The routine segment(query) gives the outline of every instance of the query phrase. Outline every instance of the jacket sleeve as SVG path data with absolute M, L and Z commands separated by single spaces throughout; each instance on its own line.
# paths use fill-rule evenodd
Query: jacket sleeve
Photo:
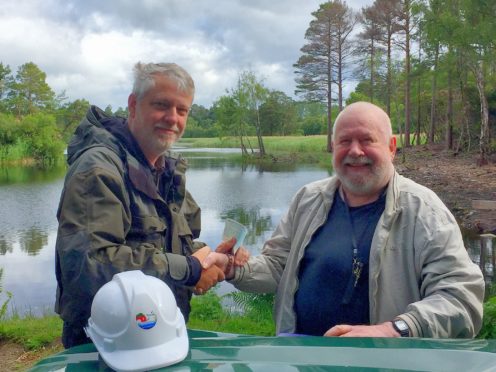
M 63 291 L 92 297 L 101 286 L 110 280 L 114 274 L 122 271 L 138 269 L 162 279 L 186 283 L 191 275 L 191 269 L 186 257 L 173 254 L 163 253 L 162 248 L 146 242 L 133 249 L 126 244 L 126 235 L 131 226 L 131 213 L 128 195 L 123 177 L 120 159 L 111 152 L 87 150 L 71 169 L 66 181 L 58 212 L 59 226 L 56 247 L 58 268 L 63 284 Z
M 409 305 L 404 314 L 400 315 L 410 326 L 414 337 L 453 338 L 457 337 L 466 338 L 475 337 L 481 328 L 482 320 L 482 306 L 484 295 L 484 281 L 481 271 L 471 260 L 464 246 L 460 230 L 451 215 L 448 221 L 436 219 L 434 215 L 416 227 L 418 236 L 424 236 L 426 240 L 420 239 L 423 243 L 416 255 L 417 264 L 420 269 L 420 300 Z

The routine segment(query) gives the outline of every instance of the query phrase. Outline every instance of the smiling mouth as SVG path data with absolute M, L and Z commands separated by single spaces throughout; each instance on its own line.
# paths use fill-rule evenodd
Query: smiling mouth
M 178 133 L 178 131 L 172 128 L 157 127 L 154 129 L 160 133 L 165 134 L 172 134 L 177 135 Z

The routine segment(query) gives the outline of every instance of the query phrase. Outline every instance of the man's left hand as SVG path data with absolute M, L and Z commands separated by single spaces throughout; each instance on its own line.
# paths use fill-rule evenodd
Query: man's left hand
M 375 325 L 337 325 L 329 329 L 323 336 L 330 337 L 399 337 L 400 335 L 394 329 L 391 322 L 386 322 L 381 324 Z
M 244 266 L 248 261 L 250 254 L 245 248 L 241 246 L 237 250 L 234 256 L 234 266 Z M 233 248 L 236 243 L 236 238 L 231 238 L 231 239 L 221 242 L 216 249 L 215 252 L 220 253 L 229 254 L 233 254 Z

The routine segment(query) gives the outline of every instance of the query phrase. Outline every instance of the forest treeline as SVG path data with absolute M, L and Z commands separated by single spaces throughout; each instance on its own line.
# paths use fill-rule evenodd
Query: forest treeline
M 266 85 L 263 71 L 241 71 L 235 85 L 231 87 L 209 107 L 194 104 L 191 109 L 185 137 L 209 137 L 238 136 L 241 149 L 247 154 L 252 147 L 260 148 L 258 154 L 265 155 L 263 136 L 328 134 L 328 150 L 334 120 L 344 105 L 357 101 L 370 101 L 382 107 L 391 116 L 394 132 L 400 134 L 401 145 L 406 146 L 423 142 L 442 143 L 452 152 L 479 150 L 481 165 L 486 162 L 490 154 L 495 152 L 496 80 L 496 1 L 478 0 L 378 0 L 357 12 L 340 0 L 324 2 L 313 12 L 298 59 L 294 64 L 297 100 Z M 0 159 L 18 158 L 23 152 L 41 161 L 55 159 L 62 150 L 91 103 L 85 99 L 68 100 L 64 92 L 56 94 L 46 82 L 46 75 L 34 62 L 28 62 L 18 68 L 16 73 L 0 61 Z M 106 113 L 127 116 L 126 109 L 106 106 Z M 345 100 L 345 86 L 356 86 Z M 257 136 L 257 143 L 250 143 L 248 136 Z

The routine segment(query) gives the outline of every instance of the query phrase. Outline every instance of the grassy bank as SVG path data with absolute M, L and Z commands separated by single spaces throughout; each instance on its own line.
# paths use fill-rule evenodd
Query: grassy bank
M 192 303 L 192 310 L 188 328 L 230 333 L 249 334 L 264 336 L 272 336 L 276 333 L 270 309 L 271 303 L 271 297 L 266 295 L 256 295 L 239 293 L 233 301 L 243 308 L 244 314 L 224 309 L 221 303 L 222 299 L 213 292 L 209 292 L 208 294 L 200 297 L 194 297 Z M 14 317 L 0 321 L 0 344 L 10 342 L 21 346 L 24 351 L 23 356 L 15 359 L 15 370 L 26 370 L 38 360 L 63 350 L 60 340 L 60 336 L 62 329 L 62 321 L 56 316 L 51 315 L 40 318 L 28 317 L 24 318 Z M 485 339 L 496 339 L 496 297 L 493 297 L 484 304 L 484 319 L 483 326 L 478 338 Z
M 329 169 L 331 162 L 331 156 L 326 150 L 327 136 L 323 135 L 317 135 L 315 136 L 284 136 L 264 137 L 264 144 L 267 154 L 264 158 L 260 158 L 257 154 L 258 145 L 256 137 L 248 137 L 245 141 L 245 145 L 250 155 L 243 157 L 243 161 L 247 163 L 274 163 L 281 162 L 311 164 L 316 164 Z M 187 147 L 200 148 L 239 148 L 239 138 L 235 137 L 225 137 L 223 138 L 189 138 L 181 139 L 178 145 Z M 251 147 L 253 147 L 255 153 L 251 156 Z

